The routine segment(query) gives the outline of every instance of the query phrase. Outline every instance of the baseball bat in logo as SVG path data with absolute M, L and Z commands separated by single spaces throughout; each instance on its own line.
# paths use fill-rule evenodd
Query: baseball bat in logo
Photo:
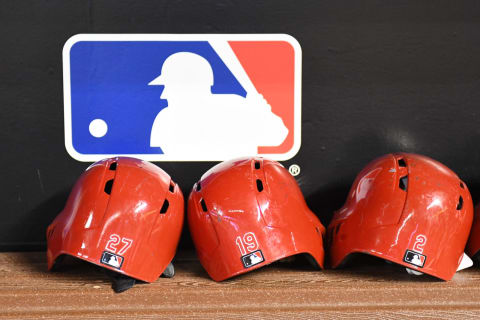
M 94 161 L 113 155 L 133 156 L 152 161 L 216 161 L 242 156 L 260 155 L 276 160 L 286 160 L 292 158 L 300 148 L 301 136 L 301 47 L 295 39 L 285 34 L 245 34 L 241 35 L 215 34 L 178 35 L 170 34 L 84 34 L 71 37 L 64 46 L 63 55 L 64 79 L 65 143 L 68 154 L 80 161 Z

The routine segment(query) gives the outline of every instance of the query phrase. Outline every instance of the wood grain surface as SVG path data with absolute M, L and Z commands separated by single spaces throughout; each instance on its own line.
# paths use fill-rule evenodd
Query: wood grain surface
M 156 319 L 160 318 L 181 319 L 259 319 L 263 318 L 286 319 L 368 319 L 372 318 L 393 319 L 405 318 L 438 319 L 472 319 L 480 317 L 480 269 L 476 267 L 457 273 L 451 282 L 443 282 L 427 276 L 413 277 L 397 266 L 376 262 L 339 270 L 314 271 L 304 266 L 278 263 L 230 280 L 219 283 L 210 280 L 193 254 L 186 254 L 176 260 L 176 276 L 171 279 L 161 278 L 151 284 L 139 284 L 122 294 L 115 294 L 107 277 L 95 266 L 82 262 L 72 263 L 59 272 L 46 272 L 45 252 L 29 253 L 0 253 L 0 319 Z

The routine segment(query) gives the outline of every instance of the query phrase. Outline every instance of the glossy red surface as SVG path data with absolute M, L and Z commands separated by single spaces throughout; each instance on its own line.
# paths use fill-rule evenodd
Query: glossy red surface
M 465 184 L 447 167 L 436 161 L 420 155 L 400 153 L 386 155 L 371 162 L 359 174 L 354 182 L 344 206 L 336 212 L 328 228 L 329 250 L 329 263 L 335 268 L 341 265 L 349 254 L 356 252 L 370 254 L 445 280 L 451 279 L 459 266 L 472 223 L 473 207 L 471 196 Z M 423 255 L 423 268 L 405 261 L 407 250 Z M 407 177 L 406 188 L 402 189 L 401 177 Z
M 472 226 L 468 242 L 467 241 L 466 252 L 469 256 L 473 257 L 479 253 L 480 249 L 480 206 L 478 203 L 475 208 L 474 217 Z
M 310 211 L 294 178 L 279 163 L 261 158 L 249 158 L 223 162 L 210 169 L 193 188 L 188 200 L 188 218 L 189 226 L 199 259 L 201 263 L 213 280 L 220 281 L 253 270 L 288 256 L 307 252 L 313 257 L 319 266 L 323 268 L 324 254 L 322 237 L 326 230 L 316 216 Z M 261 249 L 264 261 L 246 268 L 242 257 Z
M 150 163 L 136 159 L 119 157 L 102 160 L 90 166 L 79 178 L 72 190 L 64 210 L 57 216 L 47 230 L 47 254 L 48 268 L 51 269 L 58 256 L 62 254 L 70 255 L 147 282 L 154 282 L 161 274 L 174 257 L 182 229 L 184 213 L 184 200 L 180 189 L 163 170 Z M 123 257 L 120 270 L 101 262 L 102 253 L 106 251 Z M 107 182 L 114 179 L 110 194 L 105 190 Z M 160 212 L 165 200 L 169 203 L 168 208 L 164 214 Z

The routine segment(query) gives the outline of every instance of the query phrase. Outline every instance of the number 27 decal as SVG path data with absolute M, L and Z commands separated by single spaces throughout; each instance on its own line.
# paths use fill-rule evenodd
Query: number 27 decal
M 123 237 L 122 239 L 119 235 L 115 234 L 111 234 L 113 235 L 110 235 L 110 239 L 107 243 L 105 249 L 111 252 L 116 253 L 117 253 L 117 248 L 122 242 L 122 245 L 119 251 L 118 250 L 118 255 L 122 255 L 129 249 L 133 242 L 133 240 Z

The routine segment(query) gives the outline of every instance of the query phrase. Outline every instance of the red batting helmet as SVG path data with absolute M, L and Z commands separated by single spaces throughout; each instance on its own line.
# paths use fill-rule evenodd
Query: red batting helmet
M 328 228 L 330 266 L 335 268 L 341 265 L 349 254 L 357 252 L 376 256 L 404 266 L 414 273 L 425 273 L 444 280 L 449 280 L 459 268 L 463 257 L 472 263 L 464 253 L 473 217 L 473 207 L 471 197 L 466 185 L 457 175 L 441 163 L 421 155 L 400 153 L 386 155 L 371 162 L 358 175 L 351 189 L 345 205 L 336 212 Z
M 174 256 L 182 228 L 184 204 L 183 197 L 180 189 L 163 170 L 152 164 L 138 159 L 120 157 L 102 160 L 91 165 L 79 178 L 72 190 L 64 210 L 59 214 L 47 229 L 47 255 L 48 269 L 50 270 L 60 255 L 70 255 L 113 271 L 118 278 L 120 274 L 147 282 L 154 282 L 163 272 L 173 276 L 173 268 L 169 265 Z M 129 285 L 118 287 L 114 281 L 114 290 L 122 291 L 133 285 L 134 279 Z
M 325 230 L 318 218 L 310 211 L 294 178 L 277 162 L 260 158 L 248 158 L 229 161 L 218 164 L 205 173 L 199 182 L 194 185 L 188 201 L 188 221 L 193 240 L 201 263 L 213 280 L 220 281 L 253 270 L 283 258 L 304 253 L 317 267 L 323 267 L 324 253 L 322 237 Z

